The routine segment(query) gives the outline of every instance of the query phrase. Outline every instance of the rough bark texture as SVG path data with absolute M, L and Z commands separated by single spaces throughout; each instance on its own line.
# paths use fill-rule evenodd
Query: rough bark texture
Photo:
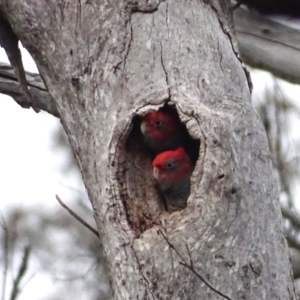
M 238 56 L 225 3 L 216 1 L 154 1 L 83 1 L 1 0 L 0 7 L 16 34 L 34 58 L 52 96 L 81 168 L 110 267 L 115 299 L 295 299 L 287 246 L 282 230 L 277 186 L 269 153 L 266 136 L 258 116 L 251 106 L 248 76 Z M 176 105 L 181 118 L 194 138 L 201 139 L 200 155 L 192 179 L 191 195 L 186 210 L 169 214 L 164 211 L 151 174 L 150 158 L 136 132 L 137 115 L 141 115 L 166 102 Z

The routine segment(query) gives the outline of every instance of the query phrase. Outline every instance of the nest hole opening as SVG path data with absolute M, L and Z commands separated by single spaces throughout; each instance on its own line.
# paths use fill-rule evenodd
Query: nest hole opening
M 194 139 L 189 133 L 185 124 L 181 120 L 175 106 L 166 104 L 158 109 L 151 109 L 133 117 L 131 121 L 130 132 L 124 140 L 123 146 L 118 150 L 117 157 L 116 173 L 119 195 L 123 203 L 127 219 L 129 224 L 137 236 L 141 234 L 146 230 L 160 223 L 160 217 L 161 213 L 183 210 L 187 205 L 187 199 L 190 193 L 190 179 L 199 156 L 200 146 L 200 139 Z M 157 130 L 152 137 L 148 130 L 154 126 Z M 173 127 L 171 129 L 167 127 L 166 120 L 170 121 Z M 149 117 L 151 114 L 158 115 L 158 119 Z M 166 134 L 160 135 L 159 130 L 166 130 Z M 169 176 L 165 176 L 164 171 L 168 172 Z M 159 117 L 168 115 L 165 119 Z M 180 161 L 176 161 L 179 157 Z
M 144 188 L 152 190 L 151 195 L 155 192 L 156 196 L 151 199 L 144 199 L 141 201 L 148 201 L 152 206 L 156 206 L 151 202 L 158 202 L 156 205 L 160 211 L 166 211 L 171 212 L 181 210 L 185 208 L 187 204 L 187 199 L 190 193 L 190 178 L 199 157 L 200 145 L 200 139 L 193 138 L 189 133 L 185 124 L 181 120 L 175 106 L 167 104 L 157 109 L 149 110 L 144 114 L 134 116 L 132 120 L 132 129 L 127 141 L 127 152 L 132 161 L 133 165 L 141 164 L 144 171 L 144 180 L 148 183 Z

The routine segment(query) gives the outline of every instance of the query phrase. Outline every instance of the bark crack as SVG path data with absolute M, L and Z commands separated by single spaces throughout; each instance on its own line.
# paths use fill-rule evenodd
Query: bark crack
M 169 35 L 169 31 L 170 33 L 169 26 L 169 5 L 167 1 L 166 6 L 166 24 L 168 31 L 168 37 Z
M 220 67 L 224 74 L 224 70 L 222 64 L 223 60 L 223 56 L 221 51 L 220 48 L 220 44 L 218 40 L 217 44 L 218 42 L 218 51 L 220 55 Z
M 79 0 L 77 2 L 76 17 L 76 33 L 78 32 L 77 29 L 81 29 L 81 20 L 82 22 L 81 13 L 81 1 Z
M 155 299 L 154 293 L 150 290 L 150 284 L 148 280 L 144 274 L 142 270 L 142 266 L 140 262 L 139 261 L 137 254 L 133 247 L 132 246 L 132 250 L 136 259 L 140 272 L 142 277 L 146 283 L 149 291 L 153 299 Z
M 165 66 L 163 55 L 163 48 L 162 41 L 160 41 L 161 49 L 161 62 L 162 68 L 164 72 L 166 80 L 167 87 L 169 100 L 171 100 L 171 92 L 169 84 L 169 78 L 168 73 Z
M 133 39 L 133 30 L 131 21 L 131 17 L 130 20 L 128 22 L 130 25 L 130 36 L 128 46 L 125 54 L 124 61 L 124 70 L 126 67 L 127 59 L 131 48 L 131 44 Z

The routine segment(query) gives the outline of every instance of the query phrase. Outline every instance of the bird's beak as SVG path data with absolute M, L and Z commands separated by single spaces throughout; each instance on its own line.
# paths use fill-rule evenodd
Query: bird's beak
M 142 133 L 143 133 L 144 136 L 147 130 L 147 125 L 145 121 L 144 120 L 141 124 L 140 128 Z
M 153 170 L 153 175 L 156 180 L 160 179 L 159 178 L 159 174 L 160 176 L 159 172 L 160 174 L 159 169 L 160 168 L 154 167 Z

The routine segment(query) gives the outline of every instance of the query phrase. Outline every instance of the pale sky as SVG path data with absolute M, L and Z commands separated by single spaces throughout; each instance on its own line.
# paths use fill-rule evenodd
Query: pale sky
M 19 206 L 29 208 L 38 204 L 40 208 L 47 211 L 60 206 L 54 196 L 57 194 L 72 208 L 72 199 L 76 199 L 78 195 L 75 190 L 79 190 L 84 191 L 84 187 L 79 181 L 76 175 L 71 175 L 65 176 L 60 172 L 66 155 L 61 151 L 55 151 L 55 146 L 53 142 L 53 131 L 60 125 L 60 121 L 56 118 L 49 114 L 44 112 L 36 113 L 31 109 L 23 109 L 10 98 L 1 94 L 0 97 L 0 137 L 1 141 L 0 154 L 0 175 L 1 199 L 0 212 L 4 217 L 9 208 L 13 206 Z M 45 295 L 50 294 L 55 290 L 55 283 L 51 278 L 40 273 L 36 274 L 33 272 L 34 267 L 30 261 L 29 268 L 29 273 L 34 276 L 26 285 L 18 300 L 39 300 L 43 299 Z M 22 51 L 26 71 L 37 72 L 35 65 L 27 51 Z M 3 49 L 1 47 L 0 52 L 0 61 L 4 62 L 8 62 Z M 7 286 L 7 293 L 11 291 L 11 286 Z M 10 276 L 8 282 L 12 281 Z M 2 278 L 0 284 L 1 289 Z
M 54 197 L 57 193 L 63 198 L 68 195 L 70 188 L 81 189 L 83 186 L 78 187 L 77 178 L 67 178 L 61 174 L 60 170 L 64 159 L 66 159 L 63 152 L 55 151 L 55 145 L 52 140 L 53 136 L 53 130 L 61 126 L 60 120 L 45 112 L 36 113 L 31 109 L 26 109 L 22 108 L 9 97 L 1 94 L 0 109 L 0 136 L 2 141 L 0 151 L 0 182 L 5 184 L 1 185 L 1 196 L 5 195 L 5 202 L 7 203 L 4 208 L 13 205 L 27 205 L 42 201 L 46 210 L 49 206 L 58 205 Z M 34 63 L 26 50 L 22 51 L 25 68 L 27 71 L 38 72 Z M 0 49 L 0 61 L 8 62 L 3 49 Z M 2 205 L 0 210 L 4 211 Z M 66 189 L 68 191 L 65 196 Z
M 1 205 L 0 207 L 1 213 L 4 217 L 8 209 L 13 206 L 20 206 L 29 207 L 41 203 L 44 210 L 48 210 L 58 206 L 55 196 L 57 193 L 66 203 L 70 203 L 75 196 L 73 189 L 84 191 L 84 188 L 78 180 L 76 175 L 67 177 L 61 174 L 60 170 L 63 162 L 66 158 L 62 152 L 54 150 L 52 141 L 53 135 L 53 130 L 60 126 L 59 120 L 51 115 L 42 112 L 38 114 L 32 110 L 22 108 L 7 96 L 1 95 L 0 106 L 0 136 L 1 140 L 0 157 L 0 167 Z M 55 289 L 55 284 L 50 278 L 39 273 L 35 275 L 27 285 L 18 300 L 39 300 Z M 254 71 L 252 77 L 254 84 L 254 95 L 260 94 L 265 85 L 272 83 L 270 75 L 265 72 Z M 298 155 L 293 147 L 293 143 L 299 141 L 299 120 L 295 117 L 291 122 L 293 129 L 288 139 L 290 146 L 287 155 L 293 157 Z M 296 103 L 300 102 L 298 98 L 300 94 L 300 87 L 295 85 L 283 82 L 282 84 L 287 95 L 296 101 Z M 26 71 L 37 72 L 34 63 L 26 51 L 23 51 L 23 59 Z M 2 48 L 0 51 L 0 61 L 4 62 L 8 62 Z M 6 288 L 10 291 L 10 287 Z

